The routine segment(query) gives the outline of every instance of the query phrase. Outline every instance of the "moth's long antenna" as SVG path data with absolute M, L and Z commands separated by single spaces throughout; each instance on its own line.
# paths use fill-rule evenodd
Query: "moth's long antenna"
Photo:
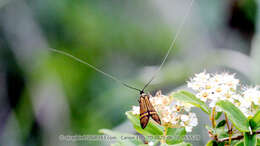
M 179 36 L 182 29 L 188 16 L 193 4 L 194 0 L 191 0 L 190 6 L 189 7 L 181 23 L 180 24 L 176 34 L 165 56 L 162 61 L 161 65 L 159 66 L 157 70 L 153 75 L 149 81 L 147 83 L 142 90 L 143 92 L 147 86 L 153 81 L 161 69 L 170 53 L 175 44 L 178 37 Z
M 98 72 L 108 77 L 117 82 L 118 82 L 126 87 L 127 87 L 131 89 L 139 91 L 141 93 L 142 90 L 136 88 L 117 78 L 107 73 L 106 73 L 92 65 L 72 55 L 66 52 L 59 50 L 50 48 L 49 50 L 55 52 L 69 57 L 83 64 L 88 66 Z

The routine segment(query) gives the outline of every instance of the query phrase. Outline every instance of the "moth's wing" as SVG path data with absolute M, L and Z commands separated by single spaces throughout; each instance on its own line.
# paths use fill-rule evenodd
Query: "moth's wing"
M 148 109 L 149 116 L 151 116 L 153 120 L 157 122 L 157 123 L 161 125 L 161 121 L 158 114 L 157 113 L 154 108 L 149 99 L 149 96 L 147 95 L 144 97 L 146 105 Z
M 147 125 L 149 121 L 149 116 L 148 109 L 145 103 L 145 100 L 143 96 L 140 96 L 139 104 L 140 106 L 140 123 L 142 128 L 144 129 Z
M 158 114 L 156 113 L 158 112 L 153 112 L 151 113 L 150 114 L 150 115 L 154 121 L 155 121 L 159 124 L 161 125 L 161 121 Z

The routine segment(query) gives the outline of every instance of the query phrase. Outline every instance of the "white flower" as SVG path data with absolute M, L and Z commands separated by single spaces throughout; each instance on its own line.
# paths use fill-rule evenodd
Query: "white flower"
M 175 111 L 179 111 L 184 110 L 188 112 L 190 111 L 191 107 L 195 107 L 191 104 L 187 103 L 176 100 L 172 100 L 172 103 L 170 105 L 174 107 L 172 110 Z
M 198 124 L 198 120 L 195 113 L 189 113 L 190 121 L 191 121 L 190 124 L 192 126 L 197 126 Z
M 186 128 L 184 129 L 188 132 L 191 132 L 193 128 L 194 127 L 198 125 L 198 120 L 195 113 L 190 113 L 187 115 L 181 115 L 181 121 L 180 125 L 184 127 Z
M 162 118 L 162 122 L 165 123 L 169 123 L 171 119 L 170 116 L 165 116 L 163 117 Z
M 132 113 L 135 115 L 139 115 L 140 113 L 140 107 L 138 106 L 132 106 Z
M 185 122 L 189 120 L 189 116 L 187 115 L 182 115 L 181 118 L 181 120 Z
M 150 100 L 151 103 L 155 105 L 162 105 L 162 103 L 163 103 L 161 98 L 159 98 L 151 97 Z
M 240 109 L 242 112 L 246 117 L 253 116 L 255 114 L 249 109 L 251 108 L 241 107 L 240 108 Z
M 153 146 L 154 144 L 154 142 L 149 142 L 148 144 L 149 146 Z
M 185 126 L 186 133 L 187 132 L 192 132 L 192 128 L 194 127 L 189 126 Z
M 239 84 L 239 80 L 235 78 L 235 74 L 221 73 L 223 74 L 214 74 L 212 78 L 210 80 L 216 83 L 217 84 L 222 84 L 228 86 L 228 88 L 231 88 L 236 89 L 238 84 Z
M 207 83 L 209 78 L 210 78 L 210 75 L 204 71 L 204 72 L 197 74 L 195 74 L 195 77 L 191 78 L 189 82 L 188 83 L 188 87 L 192 88 L 193 90 L 198 91 L 203 90 L 205 88 L 206 84 Z
M 155 96 L 150 98 L 150 100 L 153 105 L 158 106 L 167 105 L 171 103 L 171 101 L 169 97 L 169 96 L 162 95 L 161 91 L 158 91 Z
M 201 100 L 205 102 L 209 99 L 210 93 L 209 91 L 205 90 L 204 90 L 200 92 L 195 95 Z
M 193 78 L 195 81 L 204 82 L 208 82 L 206 81 L 210 78 L 210 74 L 206 73 L 206 71 L 204 71 L 198 74 L 195 74 L 195 77 Z
M 236 98 L 235 105 L 243 112 L 245 116 L 249 117 L 250 116 L 254 116 L 259 109 L 260 101 L 260 92 L 258 87 L 246 87 L 248 88 L 243 88 L 244 92 L 243 90 L 242 96 Z
M 226 75 L 225 78 L 226 76 L 225 81 L 225 85 L 226 85 L 230 88 L 236 90 L 237 87 L 239 83 L 239 80 L 234 77 L 236 75 L 233 74 L 231 75 Z
M 209 107 L 213 108 L 214 106 L 215 108 L 217 100 L 213 100 L 209 102 Z
M 256 87 L 252 88 L 248 88 L 244 90 L 246 91 L 243 92 L 244 97 L 246 101 L 246 102 L 250 103 L 252 102 L 256 105 L 260 105 L 260 92 L 258 88 Z

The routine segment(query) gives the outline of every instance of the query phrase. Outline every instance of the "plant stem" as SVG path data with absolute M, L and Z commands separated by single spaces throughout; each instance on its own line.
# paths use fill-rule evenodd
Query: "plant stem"
M 161 144 L 167 143 L 166 142 L 166 140 L 168 127 L 164 127 L 163 138 L 161 140 Z
M 229 145 L 231 145 L 232 135 L 232 128 L 229 124 L 228 118 L 226 114 L 227 113 L 224 113 L 227 127 L 228 128 L 229 140 Z
M 240 140 L 244 138 L 244 135 L 237 135 L 239 136 L 232 137 L 231 140 Z M 214 139 L 218 142 L 222 142 L 229 141 L 229 138 L 224 138 L 220 139 Z M 257 132 L 252 132 L 255 134 L 260 134 L 260 131 L 255 131 Z
M 212 123 L 212 127 L 215 128 L 216 127 L 215 116 L 215 107 L 213 107 L 212 110 L 211 119 L 210 119 Z

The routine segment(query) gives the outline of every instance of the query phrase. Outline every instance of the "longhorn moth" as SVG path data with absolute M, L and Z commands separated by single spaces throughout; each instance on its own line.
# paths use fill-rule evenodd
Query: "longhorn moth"
M 143 88 L 141 89 L 136 88 L 117 78 L 107 73 L 106 73 L 92 65 L 66 52 L 59 50 L 55 49 L 51 49 L 49 50 L 63 55 L 64 55 L 73 59 L 83 64 L 84 64 L 107 77 L 110 78 L 115 81 L 130 89 L 132 89 L 138 91 L 139 91 L 140 95 L 139 99 L 140 113 L 140 123 L 142 128 L 144 129 L 147 125 L 149 121 L 150 117 L 156 122 L 156 123 L 161 124 L 161 122 L 160 118 L 158 114 L 151 103 L 149 99 L 150 97 L 150 95 L 145 93 L 144 91 L 148 86 L 154 79 L 163 66 L 171 51 L 174 46 L 177 39 L 184 25 L 190 11 L 192 7 L 193 3 L 194 0 L 191 0 L 189 7 L 183 19 L 181 24 L 180 24 L 175 36 L 168 50 L 156 72 L 155 72 L 151 78 Z

